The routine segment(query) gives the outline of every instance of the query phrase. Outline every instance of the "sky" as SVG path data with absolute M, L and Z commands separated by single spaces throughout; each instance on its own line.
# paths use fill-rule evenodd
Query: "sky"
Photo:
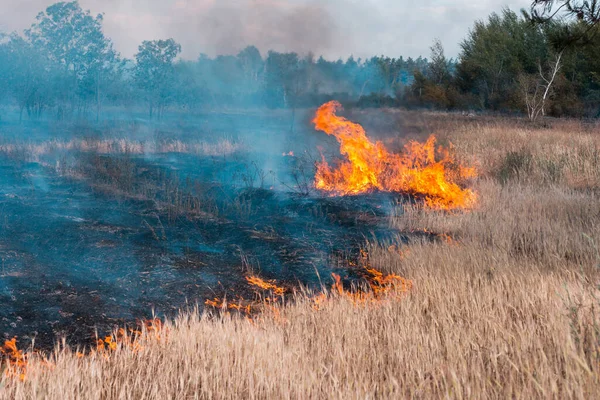
M 532 0 L 452 0 L 298 0 L 80 0 L 81 6 L 95 14 L 104 13 L 104 33 L 113 40 L 116 49 L 125 57 L 132 57 L 143 40 L 173 38 L 182 45 L 182 58 L 195 59 L 202 53 L 212 56 L 219 54 L 235 54 L 248 45 L 256 45 L 263 54 L 270 49 L 278 51 L 295 51 L 304 55 L 309 51 L 330 59 L 345 58 L 351 55 L 364 58 L 376 55 L 415 57 L 429 55 L 429 48 L 436 37 L 443 42 L 447 57 L 456 57 L 460 50 L 459 46 L 476 20 L 485 18 L 493 11 L 499 12 L 505 6 L 517 11 L 530 5 Z M 33 23 L 37 14 L 56 1 L 50 0 L 0 0 L 0 32 L 22 31 Z

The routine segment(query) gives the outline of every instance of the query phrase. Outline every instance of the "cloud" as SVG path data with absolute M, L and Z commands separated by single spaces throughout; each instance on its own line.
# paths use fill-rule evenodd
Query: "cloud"
M 104 12 L 105 18 L 105 33 L 115 41 L 116 48 L 128 57 L 132 57 L 141 41 L 172 37 L 183 45 L 183 58 L 194 59 L 200 54 L 235 54 L 247 45 L 256 44 L 263 53 L 268 49 L 306 53 L 310 51 L 331 58 L 346 57 L 352 54 L 358 57 L 377 55 L 410 56 L 428 55 L 430 45 L 437 36 L 441 39 L 449 56 L 456 57 L 459 52 L 459 44 L 475 20 L 485 18 L 493 11 L 500 12 L 502 5 L 493 0 L 482 0 L 475 2 L 464 0 L 422 0 L 416 3 L 411 0 L 165 0 L 80 0 L 82 7 L 96 13 Z M 38 12 L 54 2 L 51 0 L 0 0 L 0 31 L 21 30 L 30 26 Z M 508 0 L 505 4 L 516 10 L 529 6 L 532 0 Z

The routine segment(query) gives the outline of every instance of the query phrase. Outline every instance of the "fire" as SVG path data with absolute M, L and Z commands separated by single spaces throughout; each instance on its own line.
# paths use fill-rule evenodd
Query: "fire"
M 276 285 L 276 280 L 263 280 L 262 278 L 255 276 L 250 276 L 245 278 L 249 284 L 265 290 L 271 291 L 274 295 L 279 296 L 283 296 L 285 293 L 285 288 Z
M 213 300 L 209 299 L 205 300 L 205 304 L 219 310 L 236 310 L 241 313 L 246 313 L 244 314 L 250 315 L 252 311 L 252 305 L 249 303 L 244 305 L 244 299 L 239 298 L 238 302 L 228 302 L 224 299 L 214 298 Z
M 27 364 L 27 355 L 21 350 L 17 349 L 16 338 L 9 340 L 5 340 L 4 345 L 0 349 L 0 360 L 5 357 L 9 365 L 8 366 L 5 371 L 5 375 L 9 377 L 16 377 L 23 381 L 25 379 L 25 375 Z
M 330 292 L 335 296 L 346 298 L 352 301 L 355 305 L 380 304 L 385 299 L 397 299 L 402 295 L 408 292 L 412 289 L 413 282 L 394 274 L 386 275 L 376 269 L 365 266 L 363 273 L 368 285 L 368 290 L 363 290 L 360 288 L 349 290 L 345 289 L 340 275 L 333 273 L 331 275 L 334 281 L 331 287 Z M 330 298 L 326 293 L 321 293 L 311 298 L 313 305 L 313 309 L 319 310 L 324 303 Z
M 313 309 L 318 310 L 332 296 L 348 298 L 356 305 L 363 305 L 380 302 L 385 299 L 391 299 L 398 298 L 412 289 L 412 282 L 395 274 L 385 274 L 369 266 L 368 253 L 362 249 L 359 263 L 351 263 L 352 267 L 359 268 L 359 275 L 366 281 L 366 285 L 348 290 L 343 285 L 341 276 L 334 273 L 330 274 L 334 281 L 329 291 L 321 292 L 310 297 Z M 230 302 L 225 299 L 217 298 L 205 300 L 205 304 L 226 314 L 231 310 L 235 310 L 244 315 L 252 322 L 254 317 L 265 310 L 271 310 L 271 315 L 279 315 L 279 306 L 284 305 L 285 288 L 278 285 L 276 280 L 266 280 L 257 276 L 252 275 L 246 277 L 248 284 L 261 289 L 271 291 L 274 296 L 268 297 L 262 297 L 249 301 L 239 297 L 234 302 Z
M 136 352 L 143 349 L 141 343 L 144 338 L 151 338 L 161 341 L 161 333 L 164 333 L 163 338 L 166 337 L 167 330 L 163 326 L 162 321 L 158 318 L 141 321 L 137 329 L 131 328 L 127 331 L 123 328 L 119 328 L 115 333 L 96 340 L 96 348 L 91 353 L 92 355 L 97 354 L 102 356 L 107 359 L 111 353 L 121 348 L 125 348 L 130 349 Z M 77 351 L 77 357 L 82 358 L 85 354 Z
M 239 297 L 234 301 L 229 302 L 225 299 L 216 298 L 205 300 L 205 305 L 222 311 L 235 310 L 248 316 L 260 310 L 262 306 L 268 305 L 267 303 L 281 302 L 286 291 L 284 287 L 278 286 L 276 280 L 266 280 L 254 275 L 246 276 L 246 281 L 250 286 L 269 291 L 272 293 L 273 297 L 261 297 L 260 299 L 252 301 L 248 301 L 241 297 Z
M 411 290 L 413 286 L 412 281 L 404 278 L 396 274 L 385 274 L 370 265 L 369 254 L 366 250 L 360 249 L 360 256 L 356 262 L 350 264 L 358 269 L 358 274 L 366 281 L 367 287 L 357 287 L 347 290 L 344 286 L 340 275 L 332 272 L 333 283 L 330 291 L 333 295 L 348 298 L 356 305 L 375 304 L 381 304 L 383 300 L 398 299 L 403 295 Z M 328 298 L 327 293 L 322 293 L 312 298 L 314 309 L 318 310 L 320 307 Z
M 412 287 L 412 281 L 406 279 L 395 274 L 384 275 L 383 273 L 373 268 L 365 266 L 365 273 L 367 276 L 367 280 L 372 291 L 376 296 L 385 294 L 393 290 L 402 293 L 408 292 Z
M 364 290 L 359 288 L 350 290 L 345 289 L 340 276 L 334 273 L 331 274 L 334 280 L 330 292 L 334 296 L 349 298 L 355 305 L 363 305 L 380 302 L 385 298 L 391 299 L 396 298 L 401 294 L 408 292 L 412 287 L 412 282 L 394 274 L 387 275 L 368 266 L 368 255 L 366 251 L 361 251 L 361 257 L 363 265 L 363 275 L 369 286 Z M 135 353 L 143 349 L 144 340 L 151 339 L 160 341 L 167 340 L 169 331 L 158 318 L 140 321 L 137 328 L 119 329 L 112 334 L 96 339 L 95 347 L 87 351 L 75 351 L 75 358 L 82 359 L 89 357 L 98 357 L 102 360 L 109 360 L 121 350 L 128 350 Z M 16 338 L 5 341 L 0 350 L 0 367 L 3 360 L 7 362 L 7 367 L 4 371 L 7 377 L 25 380 L 28 361 L 31 354 L 18 349 Z M 256 276 L 249 276 L 245 278 L 251 286 L 270 291 L 277 297 L 267 297 L 262 299 L 262 309 L 271 311 L 269 316 L 281 324 L 285 324 L 289 322 L 281 313 L 282 308 L 269 303 L 283 304 L 283 300 L 286 289 L 277 285 L 276 280 L 265 280 Z M 215 298 L 206 300 L 205 304 L 224 311 L 231 310 L 236 310 L 241 314 L 246 314 L 246 318 L 253 324 L 252 313 L 261 309 L 258 300 L 252 302 L 246 302 L 243 298 L 238 298 L 237 302 L 228 302 L 224 299 Z M 326 292 L 322 292 L 310 298 L 313 303 L 312 307 L 317 310 L 333 296 Z M 40 359 L 40 365 L 53 368 L 54 364 L 48 358 Z
M 461 188 L 457 182 L 476 176 L 475 168 L 462 166 L 448 150 L 441 147 L 436 148 L 436 137 L 431 135 L 425 143 L 411 141 L 406 145 L 404 154 L 390 153 L 381 142 L 371 142 L 362 126 L 335 114 L 343 107 L 337 101 L 330 101 L 319 108 L 313 121 L 315 128 L 335 137 L 340 144 L 340 152 L 347 158 L 334 169 L 324 160 L 318 164 L 315 179 L 315 188 L 341 195 L 358 194 L 376 190 L 405 193 L 424 198 L 427 206 L 431 208 L 447 210 L 473 207 L 476 201 L 476 194 L 468 189 Z

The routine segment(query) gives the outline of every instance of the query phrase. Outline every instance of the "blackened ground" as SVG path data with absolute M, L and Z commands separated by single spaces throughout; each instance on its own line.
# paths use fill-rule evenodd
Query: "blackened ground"
M 353 260 L 367 240 L 405 241 L 388 228 L 386 218 L 396 200 L 393 196 L 382 194 L 343 198 L 337 198 L 286 190 L 292 183 L 271 188 L 248 185 L 243 179 L 236 185 L 232 170 L 243 169 L 247 162 L 171 155 L 144 157 L 71 154 L 71 165 L 57 168 L 38 163 L 25 163 L 6 158 L 0 159 L 0 330 L 5 337 L 18 336 L 22 343 L 36 337 L 36 347 L 50 347 L 60 335 L 73 344 L 88 344 L 97 331 L 104 334 L 119 326 L 156 315 L 173 315 L 181 308 L 203 303 L 205 299 L 222 296 L 251 298 L 254 292 L 246 283 L 245 276 L 252 273 L 290 287 L 330 285 L 330 272 L 337 272 L 350 279 L 354 276 L 347 260 Z
M 332 271 L 341 274 L 347 283 L 359 278 L 353 262 L 367 241 L 395 242 L 408 240 L 415 234 L 392 231 L 388 225 L 388 217 L 400 200 L 395 196 L 381 193 L 343 198 L 329 197 L 311 190 L 315 154 L 304 153 L 305 148 L 316 149 L 317 143 L 330 143 L 324 150 L 338 151 L 336 141 L 322 133 L 298 132 L 282 137 L 277 133 L 289 128 L 289 120 L 271 118 L 242 120 L 237 116 L 230 119 L 219 117 L 207 124 L 207 132 L 216 130 L 219 135 L 253 126 L 252 135 L 241 139 L 249 146 L 248 152 L 210 156 L 183 154 L 98 154 L 70 151 L 41 155 L 32 163 L 26 154 L 0 155 L 0 333 L 7 338 L 17 336 L 22 347 L 35 338 L 36 347 L 50 348 L 59 337 L 66 337 L 68 343 L 86 345 L 91 343 L 96 333 L 105 334 L 120 326 L 154 316 L 172 316 L 182 308 L 203 304 L 205 299 L 225 296 L 251 298 L 256 295 L 244 278 L 252 273 L 292 288 L 303 286 L 315 289 L 330 285 Z M 128 136 L 147 141 L 149 133 L 144 128 L 129 124 L 118 129 L 132 129 Z M 37 134 L 34 129 L 27 132 L 33 140 L 48 140 L 44 129 Z M 199 131 L 189 128 L 189 136 L 196 137 Z M 89 131 L 86 135 L 96 137 L 102 133 Z M 179 127 L 187 133 L 185 121 Z M 60 137 L 60 129 L 51 136 Z M 294 151 L 295 156 L 282 155 Z

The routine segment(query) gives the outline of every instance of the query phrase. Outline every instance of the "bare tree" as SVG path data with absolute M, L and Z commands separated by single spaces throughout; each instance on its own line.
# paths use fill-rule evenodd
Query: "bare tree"
M 518 79 L 518 83 L 526 106 L 529 119 L 534 122 L 541 116 L 545 116 L 547 102 L 552 94 L 553 85 L 562 66 L 562 57 L 563 53 L 561 50 L 549 64 L 545 72 L 540 61 L 538 64 L 538 74 L 521 74 Z

